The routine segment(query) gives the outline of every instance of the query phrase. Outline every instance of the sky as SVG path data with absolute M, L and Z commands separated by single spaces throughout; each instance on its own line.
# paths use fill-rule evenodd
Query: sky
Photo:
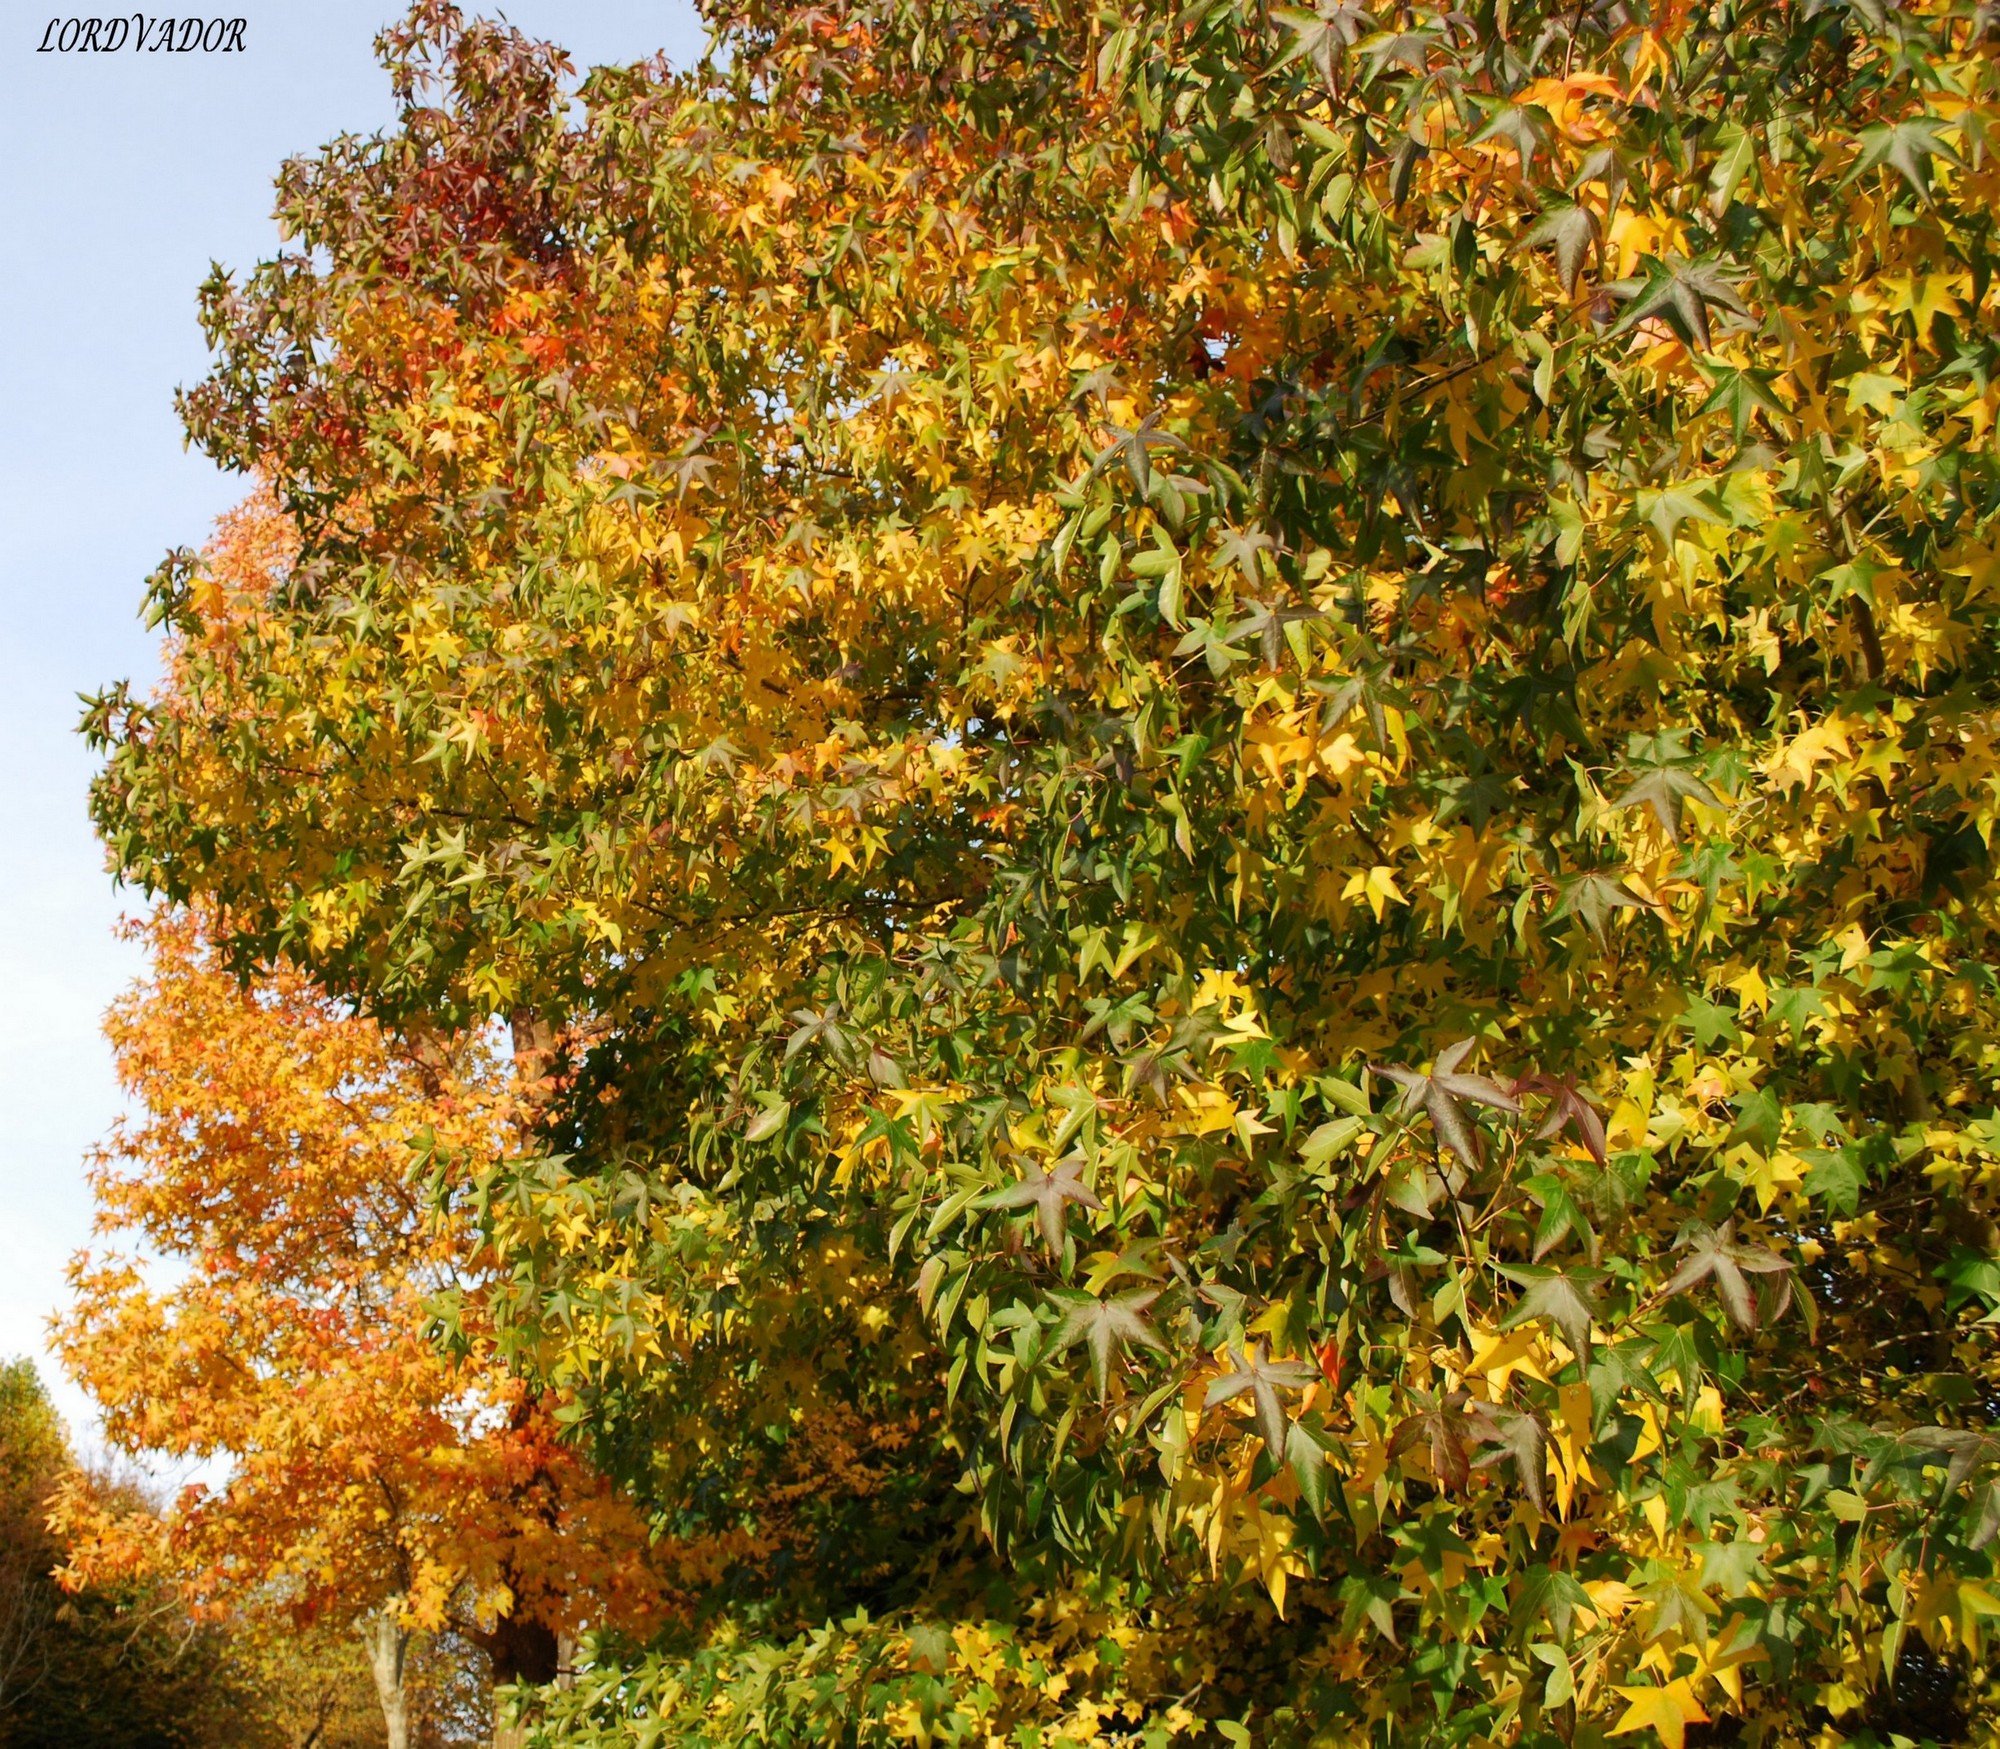
M 34 1357 L 81 1444 L 95 1444 L 88 1402 L 46 1354 L 46 1320 L 65 1294 L 64 1264 L 91 1236 L 84 1160 L 121 1108 L 100 1017 L 142 968 L 114 929 L 140 897 L 113 887 L 86 815 L 92 759 L 75 730 L 82 695 L 120 678 L 151 683 L 154 641 L 136 617 L 144 578 L 171 547 L 200 544 L 214 518 L 243 495 L 244 483 L 183 448 L 172 392 L 202 376 L 205 359 L 194 296 L 212 261 L 245 268 L 276 249 L 271 182 L 282 161 L 345 132 L 370 133 L 393 118 L 387 82 L 371 53 L 374 33 L 398 11 L 394 0 L 228 0 L 209 11 L 245 20 L 242 53 L 37 53 L 51 22 L 89 9 L 0 0 L 0 336 L 0 491 L 0 1358 Z M 467 0 L 466 7 L 562 43 L 582 68 L 660 51 L 682 65 L 698 56 L 702 35 L 689 0 Z

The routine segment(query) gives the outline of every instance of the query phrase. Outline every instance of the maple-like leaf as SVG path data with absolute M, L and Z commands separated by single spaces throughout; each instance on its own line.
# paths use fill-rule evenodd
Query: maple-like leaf
M 1188 444 L 1173 433 L 1157 429 L 1164 409 L 1156 408 L 1144 416 L 1137 427 L 1128 429 L 1114 425 L 1108 426 L 1113 440 L 1091 462 L 1090 477 L 1094 478 L 1112 463 L 1122 459 L 1132 481 L 1142 495 L 1150 491 L 1153 475 L 1152 453 L 1157 450 L 1186 452 Z
M 1740 444 L 1743 440 L 1753 412 L 1762 411 L 1775 423 L 1788 420 L 1789 414 L 1770 389 L 1775 373 L 1731 367 L 1716 368 L 1712 374 L 1713 389 L 1701 409 L 1703 413 L 1725 411 L 1729 414 L 1733 439 Z
M 1372 20 L 1358 0 L 1322 0 L 1312 12 L 1296 7 L 1278 7 L 1273 14 L 1293 36 L 1278 65 L 1303 56 L 1317 69 L 1330 89 L 1336 82 L 1335 66 L 1344 51 L 1360 39 Z
M 1594 1312 L 1591 1287 L 1605 1277 L 1602 1270 L 1574 1267 L 1563 1270 L 1531 1265 L 1498 1265 L 1501 1273 L 1527 1289 L 1501 1327 L 1506 1330 L 1533 1319 L 1544 1319 L 1556 1325 L 1582 1364 L 1589 1365 L 1589 1334 Z
M 1073 1303 L 1057 1333 L 1058 1350 L 1067 1350 L 1080 1340 L 1088 1343 L 1093 1375 L 1100 1396 L 1107 1392 L 1109 1367 L 1114 1349 L 1138 1345 L 1162 1352 L 1165 1346 L 1141 1314 L 1159 1297 L 1159 1289 L 1131 1292 L 1109 1300 L 1083 1296 Z
M 1540 1512 L 1547 1512 L 1544 1475 L 1547 1433 L 1534 1414 L 1473 1401 L 1469 1415 L 1480 1442 L 1497 1448 L 1478 1461 L 1476 1468 L 1511 1460 L 1522 1491 Z
M 1229 1350 L 1234 1370 L 1217 1378 L 1207 1388 L 1203 1407 L 1212 1407 L 1248 1392 L 1252 1396 L 1256 1420 L 1265 1445 L 1275 1461 L 1284 1461 L 1287 1421 L 1277 1392 L 1281 1389 L 1301 1389 L 1319 1379 L 1319 1369 L 1303 1362 L 1267 1359 L 1264 1343 L 1260 1340 L 1252 1344 L 1247 1354 L 1233 1348 Z
M 1642 908 L 1646 902 L 1617 874 L 1596 869 L 1561 882 L 1557 917 L 1574 916 L 1582 921 L 1592 937 L 1602 946 L 1606 943 L 1609 917 L 1618 908 Z
M 1859 152 L 1844 181 L 1850 181 L 1885 164 L 1928 204 L 1932 199 L 1931 161 L 1935 156 L 1953 164 L 1963 164 L 1957 152 L 1940 138 L 1943 121 L 1926 116 L 1883 124 L 1864 130 L 1858 137 Z
M 1573 1130 L 1593 1160 L 1601 1167 L 1607 1163 L 1607 1137 L 1602 1116 L 1591 1102 L 1572 1082 L 1538 1073 L 1515 1080 L 1511 1090 L 1518 1097 L 1525 1093 L 1541 1094 L 1549 1100 L 1542 1121 L 1535 1132 L 1537 1140 L 1550 1140 L 1567 1128 Z
M 1728 279 L 1713 264 L 1682 261 L 1669 262 L 1648 258 L 1645 279 L 1623 281 L 1608 290 L 1629 304 L 1611 333 L 1623 333 L 1649 317 L 1663 318 L 1687 343 L 1705 353 L 1714 350 L 1707 311 L 1710 304 L 1747 316 L 1750 312 Z
M 1312 688 L 1326 697 L 1322 719 L 1327 728 L 1337 727 L 1356 708 L 1363 710 L 1379 746 L 1389 742 L 1387 711 L 1392 708 L 1407 712 L 1410 702 L 1407 696 L 1386 679 L 1390 666 L 1384 662 L 1366 664 L 1355 672 L 1336 680 L 1312 679 Z
M 1718 1294 L 1731 1321 L 1745 1332 L 1756 1330 L 1759 1321 L 1756 1300 L 1745 1275 L 1784 1275 L 1794 1268 L 1791 1262 L 1771 1250 L 1736 1243 L 1732 1220 L 1713 1230 L 1696 1222 L 1680 1243 L 1690 1254 L 1658 1291 L 1657 1298 L 1666 1298 L 1686 1291 L 1705 1279 L 1713 1279 Z
M 1600 222 L 1593 211 L 1579 204 L 1563 204 L 1546 211 L 1521 239 L 1524 247 L 1553 247 L 1559 278 L 1566 295 L 1573 296 L 1585 261 L 1600 239 Z
M 1471 1036 L 1441 1052 L 1428 1074 L 1396 1065 L 1372 1065 L 1373 1069 L 1404 1088 L 1400 1104 L 1406 1115 L 1422 1108 L 1429 1116 L 1437 1134 L 1471 1171 L 1478 1168 L 1480 1156 L 1476 1131 L 1463 1107 L 1470 1103 L 1517 1115 L 1522 1109 L 1514 1095 L 1487 1076 L 1462 1073 L 1459 1068 L 1478 1040 Z
M 1691 1683 L 1684 1677 L 1662 1686 L 1619 1686 L 1616 1692 L 1626 1701 L 1626 1709 L 1609 1733 L 1614 1737 L 1649 1729 L 1656 1731 L 1665 1749 L 1684 1749 L 1686 1726 L 1707 1721 L 1708 1715 L 1694 1695 Z
M 1051 1255 L 1062 1252 L 1065 1204 L 1074 1203 L 1090 1210 L 1101 1210 L 1104 1204 L 1082 1181 L 1084 1163 L 1080 1156 L 1069 1156 L 1041 1174 L 1028 1177 L 981 1198 L 981 1207 L 1001 1209 L 1032 1208 L 1042 1237 Z
M 1391 1438 L 1391 1452 L 1399 1452 L 1418 1438 L 1424 1439 L 1431 1474 L 1446 1490 L 1461 1494 L 1469 1484 L 1471 1472 L 1469 1445 L 1474 1428 L 1465 1411 L 1468 1399 L 1463 1392 L 1438 1397 L 1418 1388 L 1409 1393 L 1421 1411 L 1400 1424 Z
M 1707 806 L 1721 808 L 1721 801 L 1701 778 L 1682 766 L 1658 766 L 1642 772 L 1613 805 L 1618 809 L 1648 807 L 1670 838 L 1678 841 L 1681 832 L 1683 799 L 1693 799 Z

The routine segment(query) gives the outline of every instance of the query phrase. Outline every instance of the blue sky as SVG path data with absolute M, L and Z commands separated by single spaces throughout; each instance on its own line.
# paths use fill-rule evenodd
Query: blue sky
M 45 1320 L 62 1295 L 64 1262 L 89 1236 L 82 1159 L 117 1114 L 119 1099 L 98 1027 L 103 1010 L 140 968 L 113 928 L 136 898 L 113 889 L 85 816 L 91 761 L 75 732 L 79 694 L 122 676 L 148 682 L 156 667 L 136 610 L 143 579 L 170 546 L 200 544 L 212 519 L 240 496 L 243 484 L 183 449 L 171 395 L 205 368 L 193 296 L 212 259 L 243 267 L 275 249 L 270 183 L 282 159 L 347 131 L 369 132 L 391 119 L 387 85 L 370 49 L 395 0 L 235 0 L 214 9 L 246 20 L 242 55 L 36 54 L 53 6 L 0 3 L 0 354 L 0 1355 L 35 1355 L 77 1431 L 89 1438 L 88 1405 L 45 1358 Z M 694 59 L 702 37 L 689 0 L 517 0 L 505 6 L 467 5 L 563 43 L 582 67 L 664 50 L 678 63 Z

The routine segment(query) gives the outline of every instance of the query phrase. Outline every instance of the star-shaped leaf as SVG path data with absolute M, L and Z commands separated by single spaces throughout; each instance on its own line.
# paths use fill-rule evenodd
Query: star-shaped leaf
M 1107 1393 L 1109 1367 L 1113 1349 L 1137 1345 L 1164 1352 L 1164 1345 L 1142 1315 L 1159 1295 L 1159 1288 L 1128 1293 L 1109 1300 L 1081 1297 L 1074 1302 L 1057 1335 L 1058 1351 L 1066 1351 L 1080 1340 L 1088 1343 L 1093 1376 L 1100 1398 Z
M 1713 1279 L 1718 1294 L 1731 1321 L 1746 1333 L 1758 1327 L 1758 1307 L 1746 1275 L 1788 1274 L 1794 1265 L 1771 1250 L 1737 1244 L 1733 1235 L 1733 1222 L 1726 1222 L 1718 1230 L 1695 1225 L 1683 1242 L 1689 1256 L 1661 1288 L 1657 1297 L 1663 1299 L 1686 1291 L 1705 1279 Z
M 1752 412 L 1760 409 L 1775 422 L 1788 419 L 1786 410 L 1770 389 L 1773 373 L 1737 368 L 1722 368 L 1715 371 L 1712 379 L 1714 386 L 1700 412 L 1727 411 L 1730 415 L 1733 440 L 1739 444 L 1743 441 Z
M 1343 51 L 1356 42 L 1371 21 L 1360 0 L 1323 0 L 1314 11 L 1291 7 L 1278 8 L 1274 15 L 1294 37 L 1278 64 L 1302 57 L 1310 61 L 1330 88 L 1335 82 L 1335 66 Z
M 1477 1041 L 1469 1037 L 1443 1051 L 1428 1074 L 1395 1065 L 1377 1065 L 1374 1070 L 1403 1087 L 1401 1107 L 1406 1115 L 1423 1108 L 1430 1117 L 1435 1131 L 1470 1170 L 1479 1165 L 1477 1132 L 1463 1109 L 1467 1102 L 1511 1113 L 1521 1112 L 1520 1101 L 1496 1082 L 1482 1075 L 1460 1073 L 1459 1067 Z
M 1524 174 L 1538 152 L 1546 152 L 1552 127 L 1552 119 L 1546 109 L 1534 104 L 1506 104 L 1501 107 L 1473 139 L 1474 144 L 1496 139 L 1504 140 L 1514 147 Z
M 1421 1407 L 1421 1413 L 1408 1418 L 1397 1429 L 1390 1442 L 1391 1453 L 1398 1453 L 1419 1437 L 1426 1441 L 1431 1471 L 1438 1483 L 1451 1492 L 1463 1492 L 1469 1484 L 1471 1468 L 1468 1452 L 1470 1425 L 1464 1412 L 1466 1398 L 1462 1392 L 1448 1397 L 1435 1397 L 1414 1387 L 1409 1394 Z
M 1566 296 L 1573 296 L 1585 261 L 1600 239 L 1600 225 L 1595 213 L 1582 205 L 1564 204 L 1547 210 L 1522 239 L 1522 246 L 1530 248 L 1548 246 L 1553 248 L 1559 277 Z
M 1609 1734 L 1613 1736 L 1629 1734 L 1650 1728 L 1657 1732 L 1665 1749 L 1683 1749 L 1686 1725 L 1705 1721 L 1708 1716 L 1694 1696 L 1691 1683 L 1686 1677 L 1662 1686 L 1618 1687 L 1617 1692 L 1627 1703 L 1626 1710 Z
M 1683 799 L 1691 798 L 1707 806 L 1720 808 L 1723 804 L 1705 782 L 1691 771 L 1679 766 L 1658 766 L 1644 771 L 1613 806 L 1620 810 L 1643 806 L 1650 809 L 1670 838 L 1679 841 Z
M 1645 280 L 1624 281 L 1608 289 L 1631 305 L 1611 332 L 1623 333 L 1649 317 L 1660 317 L 1689 345 L 1707 353 L 1714 349 L 1706 307 L 1713 305 L 1747 316 L 1750 312 L 1730 284 L 1714 266 L 1683 261 L 1671 263 L 1648 257 Z
M 1571 1128 L 1599 1167 L 1608 1163 L 1607 1138 L 1603 1120 L 1596 1108 L 1571 1082 L 1543 1074 L 1535 1074 L 1515 1081 L 1512 1091 L 1518 1096 L 1524 1093 L 1539 1093 L 1547 1096 L 1550 1102 L 1536 1133 L 1536 1140 L 1550 1140 L 1566 1128 Z
M 1094 458 L 1090 471 L 1092 478 L 1121 458 L 1134 484 L 1142 494 L 1149 492 L 1153 473 L 1151 454 L 1154 450 L 1186 451 L 1188 447 L 1184 441 L 1171 433 L 1156 428 L 1164 410 L 1157 408 L 1145 415 L 1137 427 L 1129 430 L 1114 425 L 1109 427 L 1113 441 Z
M 1247 586 L 1255 589 L 1260 580 L 1258 553 L 1279 551 L 1279 544 L 1271 535 L 1254 525 L 1244 529 L 1228 528 L 1217 542 L 1215 561 L 1218 566 L 1235 565 Z
M 1293 1422 L 1287 1432 L 1285 1456 L 1299 1487 L 1300 1495 L 1316 1519 L 1324 1519 L 1327 1494 L 1327 1475 L 1326 1454 L 1316 1438 L 1300 1423 Z
M 1484 1467 L 1512 1459 L 1521 1489 L 1538 1511 L 1545 1513 L 1544 1468 L 1547 1437 L 1542 1425 L 1532 1414 L 1474 1402 L 1470 1412 L 1480 1443 L 1496 1447 L 1473 1467 Z
M 1589 1335 L 1594 1309 L 1590 1290 L 1593 1283 L 1603 1278 L 1603 1271 L 1585 1268 L 1563 1270 L 1532 1266 L 1500 1266 L 1500 1273 L 1528 1289 L 1501 1327 L 1508 1330 L 1533 1319 L 1544 1319 L 1556 1325 L 1583 1367 L 1589 1364 Z
M 1252 1397 L 1260 1433 L 1274 1461 L 1284 1462 L 1287 1421 L 1277 1393 L 1280 1388 L 1300 1390 L 1320 1377 L 1317 1368 L 1301 1362 L 1268 1360 L 1262 1340 L 1252 1345 L 1247 1356 L 1233 1348 L 1228 1351 L 1236 1369 L 1214 1380 L 1207 1389 L 1203 1407 L 1210 1407 L 1249 1392 Z
M 1041 1234 L 1052 1256 L 1062 1250 L 1064 1228 L 1064 1205 L 1072 1202 L 1093 1210 L 1102 1210 L 1102 1201 L 1082 1183 L 1082 1158 L 1072 1155 L 1047 1172 L 1021 1180 L 981 1198 L 980 1207 L 1003 1209 L 1033 1208 Z
M 1605 943 L 1608 919 L 1613 910 L 1621 907 L 1640 908 L 1645 902 L 1617 876 L 1601 871 L 1592 871 L 1562 883 L 1562 897 L 1555 916 L 1577 916 L 1601 944 Z
M 1930 159 L 1939 156 L 1956 165 L 1962 162 L 1957 153 L 1939 138 L 1940 122 L 1925 116 L 1891 125 L 1886 124 L 1865 130 L 1859 137 L 1860 151 L 1842 186 L 1885 164 L 1892 169 L 1927 203 L 1932 199 Z
M 1363 710 L 1379 745 L 1388 743 L 1386 709 L 1407 710 L 1409 701 L 1404 695 L 1383 681 L 1389 665 L 1385 662 L 1365 667 L 1359 672 L 1337 681 L 1311 680 L 1312 688 L 1326 697 L 1327 703 L 1322 707 L 1321 733 L 1325 734 L 1340 724 L 1357 707 Z

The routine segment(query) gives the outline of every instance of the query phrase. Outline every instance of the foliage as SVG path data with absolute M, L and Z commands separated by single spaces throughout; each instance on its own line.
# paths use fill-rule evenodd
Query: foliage
M 279 971 L 248 990 L 221 968 L 192 917 L 161 914 L 142 927 L 154 975 L 112 1012 L 107 1028 L 133 1112 L 93 1169 L 100 1232 L 132 1248 L 77 1259 L 75 1303 L 57 1329 L 61 1352 L 102 1408 L 106 1439 L 124 1451 L 211 1463 L 220 1478 L 188 1487 L 164 1519 L 74 1484 L 58 1502 L 73 1586 L 164 1569 L 206 1614 L 329 1624 L 351 1642 L 351 1623 L 385 1609 L 408 1629 L 457 1628 L 502 1647 L 532 1628 L 551 1640 L 586 1622 L 644 1625 L 655 1598 L 642 1523 L 555 1435 L 548 1408 L 480 1356 L 477 1324 L 466 1320 L 467 1354 L 454 1360 L 432 1343 L 427 1295 L 468 1290 L 463 1222 L 432 1218 L 410 1173 L 425 1145 L 498 1153 L 513 1094 L 508 1076 L 475 1041 L 402 1043 L 327 1001 L 294 973 Z M 148 1259 L 176 1266 L 163 1283 Z
M 186 1618 L 171 1590 L 141 1576 L 83 1600 L 66 1599 L 53 1574 L 64 1553 L 46 1521 L 50 1498 L 64 1481 L 130 1506 L 133 1490 L 100 1477 L 79 1477 L 64 1429 L 30 1361 L 0 1364 L 0 1749 L 224 1749 L 224 1745 L 274 1749 L 283 1739 L 262 1733 L 264 1718 L 237 1678 L 225 1637 Z
M 1282 7 L 719 3 L 707 67 L 599 72 L 574 110 L 554 54 L 428 3 L 385 39 L 402 125 L 286 169 L 287 254 L 204 294 L 217 367 L 184 408 L 209 453 L 267 478 L 300 543 L 269 587 L 170 561 L 149 597 L 173 638 L 163 694 L 97 700 L 98 819 L 126 877 L 216 910 L 234 964 L 292 962 L 384 1023 L 418 1029 L 529 1015 L 557 1054 L 540 1151 L 439 1153 L 490 1247 L 497 1339 L 672 1530 L 721 1549 L 707 1610 L 646 1662 L 608 1643 L 573 1694 L 548 1697 L 550 1741 L 1086 1740 L 1121 1723 L 1143 1740 L 1580 1742 L 1738 1719 L 1759 1742 L 1992 1728 L 1996 1354 L 1995 630 L 1994 20 L 1957 0 Z M 1931 1718 L 1912 1699 L 1924 1669 L 1958 1682 Z

